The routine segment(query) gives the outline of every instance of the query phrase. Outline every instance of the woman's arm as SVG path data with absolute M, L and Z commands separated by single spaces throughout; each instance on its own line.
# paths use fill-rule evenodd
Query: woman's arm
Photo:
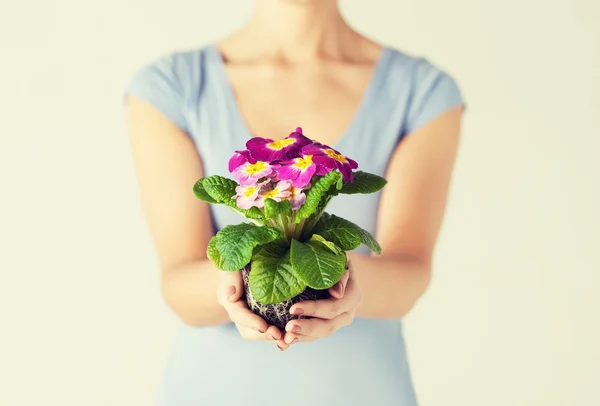
M 217 300 L 218 273 L 206 256 L 207 245 L 212 235 L 212 226 L 208 204 L 198 200 L 192 192 L 192 186 L 203 174 L 201 160 L 191 139 L 170 120 L 148 103 L 134 96 L 129 96 L 127 110 L 132 151 L 142 204 L 151 235 L 157 252 L 161 271 L 161 282 L 163 299 L 185 323 L 197 326 L 221 324 L 229 321 L 229 317 Z
M 429 285 L 433 250 L 442 220 L 458 145 L 462 107 L 458 107 L 447 112 L 407 136 L 397 148 L 390 162 L 386 176 L 388 183 L 382 193 L 379 210 L 377 239 L 382 247 L 382 256 L 365 256 L 349 251 L 350 270 L 330 292 L 334 297 L 329 299 L 297 303 L 290 309 L 292 313 L 316 317 L 290 321 L 286 326 L 285 343 L 291 344 L 297 341 L 309 341 L 328 336 L 338 329 L 351 323 L 355 316 L 371 318 L 401 318 L 407 314 Z
M 382 193 L 380 204 L 376 237 L 382 247 L 382 256 L 366 256 L 350 253 L 349 257 L 357 273 L 363 295 L 361 304 L 357 311 L 358 317 L 387 318 L 401 318 L 407 314 L 427 288 L 430 282 L 432 257 L 445 209 L 447 197 L 458 146 L 463 107 L 456 107 L 407 135 L 397 148 L 390 162 L 386 176 L 388 183 Z

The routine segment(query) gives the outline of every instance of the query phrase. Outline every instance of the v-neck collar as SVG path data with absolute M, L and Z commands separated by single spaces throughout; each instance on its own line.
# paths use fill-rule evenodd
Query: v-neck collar
M 391 54 L 391 48 L 383 45 L 379 58 L 374 67 L 371 76 L 362 96 L 358 106 L 352 118 L 345 129 L 335 143 L 331 146 L 333 149 L 340 150 L 344 143 L 351 139 L 352 134 L 356 132 L 355 129 L 365 117 L 370 106 L 375 100 L 387 61 Z M 226 70 L 225 62 L 217 43 L 212 43 L 206 47 L 209 54 L 209 56 L 215 65 L 215 69 L 219 77 L 220 85 L 226 94 L 227 102 L 235 120 L 236 134 L 238 133 L 242 136 L 240 141 L 244 146 L 250 138 L 255 137 L 250 130 L 242 113 L 234 90 Z M 301 125 L 301 123 L 291 123 L 291 126 Z

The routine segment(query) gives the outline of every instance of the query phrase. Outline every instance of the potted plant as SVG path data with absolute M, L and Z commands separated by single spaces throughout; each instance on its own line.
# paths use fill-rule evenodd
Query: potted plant
M 257 137 L 249 139 L 244 150 L 236 151 L 229 161 L 229 171 L 234 179 L 214 175 L 199 179 L 192 188 L 196 197 L 211 204 L 223 204 L 245 217 L 246 221 L 224 227 L 208 243 L 207 256 L 220 271 L 242 271 L 246 302 L 251 310 L 262 317 L 268 324 L 284 329 L 289 320 L 303 316 L 290 315 L 289 309 L 293 304 L 305 300 L 329 298 L 328 289 L 337 283 L 347 268 L 346 251 L 355 250 L 361 243 L 377 254 L 381 254 L 381 247 L 371 234 L 350 221 L 325 212 L 328 202 L 338 194 L 362 194 L 378 192 L 388 182 L 379 176 L 356 170 L 359 164 L 334 149 L 309 139 L 298 128 L 284 139 L 276 141 Z

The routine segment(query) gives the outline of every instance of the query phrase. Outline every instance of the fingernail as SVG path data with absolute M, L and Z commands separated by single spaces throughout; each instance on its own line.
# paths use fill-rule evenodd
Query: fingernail
M 294 344 L 298 342 L 299 340 L 297 337 L 295 338 L 294 339 L 291 343 L 292 344 Z
M 271 334 L 267 334 L 267 339 L 271 340 L 275 340 L 275 339 Z
M 338 282 L 335 287 L 334 290 L 341 296 L 343 296 L 343 286 L 342 284 Z
M 295 315 L 300 315 L 304 314 L 304 310 L 300 308 L 294 308 L 291 313 Z
M 298 333 L 302 331 L 302 328 L 298 325 L 294 325 L 294 326 L 291 331 L 291 332 L 296 333 Z
M 277 347 L 280 351 L 284 351 L 284 349 L 279 346 L 278 344 Z

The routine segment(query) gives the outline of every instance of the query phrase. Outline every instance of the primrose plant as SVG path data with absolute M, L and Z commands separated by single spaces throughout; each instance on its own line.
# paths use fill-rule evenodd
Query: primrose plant
M 382 249 L 371 234 L 350 221 L 324 211 L 330 200 L 338 194 L 364 194 L 377 192 L 387 184 L 386 180 L 379 176 L 356 170 L 359 164 L 328 146 L 315 142 L 303 135 L 301 127 L 284 139 L 276 140 L 255 137 L 246 142 L 246 149 L 236 151 L 229 161 L 229 170 L 233 179 L 215 175 L 199 179 L 192 189 L 200 200 L 213 204 L 223 204 L 245 217 L 247 221 L 224 227 L 209 241 L 207 256 L 217 268 L 223 271 L 242 271 L 247 302 L 250 308 L 271 324 L 281 327 L 294 316 L 289 315 L 289 306 L 301 300 L 328 297 L 327 290 L 338 282 L 347 267 L 346 251 L 355 250 L 361 243 L 379 255 Z

